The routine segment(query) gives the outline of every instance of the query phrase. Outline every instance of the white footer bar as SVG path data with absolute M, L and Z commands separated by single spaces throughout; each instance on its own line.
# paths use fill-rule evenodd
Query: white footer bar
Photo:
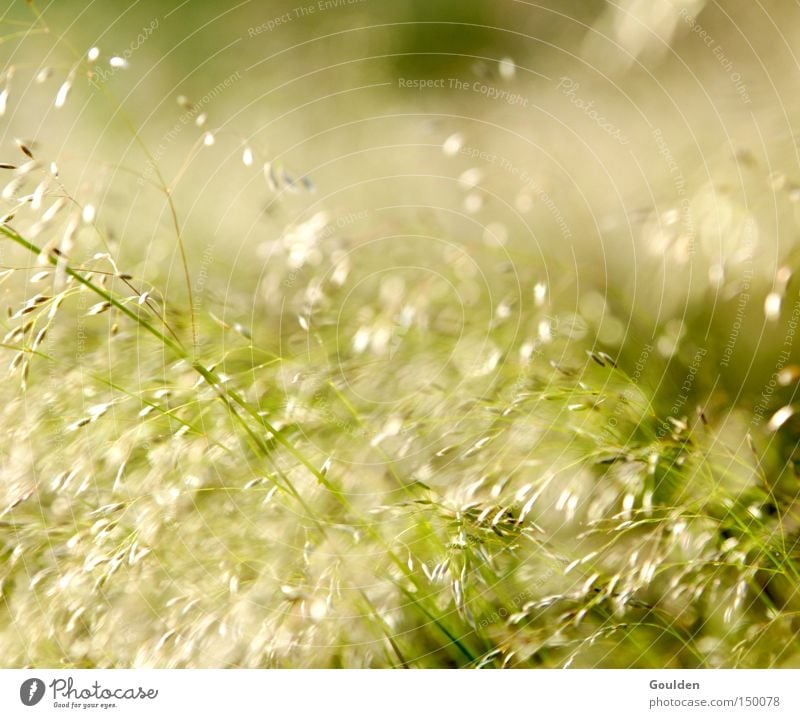
M 219 670 L 29 670 L 0 670 L 0 716 L 98 715 L 121 716 L 221 715 L 230 718 L 250 716 L 273 716 L 284 718 L 432 718 L 441 716 L 537 718 L 541 716 L 613 717 L 672 716 L 800 716 L 800 670 L 679 670 L 663 671 L 635 670 L 399 671 Z

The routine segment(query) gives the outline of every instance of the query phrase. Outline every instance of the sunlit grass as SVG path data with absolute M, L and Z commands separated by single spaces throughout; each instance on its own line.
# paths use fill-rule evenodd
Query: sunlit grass
M 143 276 L 125 265 L 112 229 L 126 210 L 117 205 L 138 179 L 135 171 L 116 178 L 107 204 L 91 205 L 82 186 L 66 186 L 43 145 L 22 141 L 7 151 L 2 260 L 6 304 L 2 346 L 9 363 L 0 418 L 0 639 L 6 666 L 141 667 L 746 667 L 797 666 L 800 623 L 800 511 L 795 450 L 798 434 L 793 404 L 770 400 L 757 421 L 753 399 L 722 394 L 711 379 L 725 344 L 707 348 L 700 328 L 728 329 L 702 298 L 656 338 L 602 341 L 604 316 L 639 317 L 625 295 L 598 302 L 597 288 L 583 294 L 577 313 L 555 275 L 548 283 L 538 256 L 483 236 L 480 243 L 437 238 L 435 224 L 416 214 L 406 223 L 315 206 L 252 251 L 264 268 L 244 267 L 231 278 L 184 235 L 173 184 L 148 162 L 154 216 L 167 206 L 170 229 L 141 254 L 168 246 L 179 280 L 159 266 Z M 311 197 L 315 185 L 267 159 L 263 187 L 276 204 L 295 192 Z M 780 286 L 755 278 L 752 293 L 782 293 L 769 320 L 785 319 L 792 295 L 790 256 Z M 443 172 L 457 134 L 444 132 L 431 165 Z M 215 148 L 206 125 L 197 121 L 190 157 Z M 753 361 L 771 365 L 784 337 L 765 339 Z M 799 374 L 787 358 L 778 383 L 793 388 Z M 244 173 L 254 166 L 254 151 L 236 147 Z M 186 162 L 178 171 L 181 187 L 197 181 Z M 93 72 L 82 55 L 69 77 Z M 457 173 L 468 200 L 476 178 Z M 69 93 L 59 83 L 54 102 L 66 106 Z

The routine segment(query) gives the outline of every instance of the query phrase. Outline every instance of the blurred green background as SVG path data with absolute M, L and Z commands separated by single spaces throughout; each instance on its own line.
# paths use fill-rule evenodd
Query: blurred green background
M 49 225 L 23 205 L 13 222 L 25 236 L 54 243 L 72 231 L 75 257 L 90 264 L 95 252 L 110 251 L 122 269 L 167 299 L 167 318 L 184 339 L 190 334 L 189 300 L 175 225 L 185 245 L 193 309 L 201 319 L 198 354 L 243 382 L 242 392 L 371 510 L 392 513 L 379 530 L 409 533 L 422 548 L 408 570 L 430 574 L 436 530 L 449 551 L 475 516 L 451 508 L 475 494 L 482 502 L 524 496 L 533 475 L 550 507 L 535 514 L 557 546 L 578 552 L 572 521 L 614 515 L 625 496 L 692 513 L 690 538 L 678 538 L 680 516 L 659 516 L 671 528 L 627 536 L 601 569 L 610 575 L 632 544 L 663 548 L 658 560 L 672 568 L 685 562 L 698 586 L 724 576 L 686 609 L 667 589 L 628 573 L 647 601 L 669 595 L 666 612 L 707 659 L 675 647 L 670 631 L 658 633 L 674 665 L 721 665 L 733 650 L 726 637 L 730 620 L 719 615 L 724 600 L 741 613 L 729 641 L 739 648 L 764 628 L 783 641 L 797 622 L 794 578 L 768 573 L 773 541 L 796 533 L 796 433 L 772 434 L 763 427 L 774 411 L 794 400 L 799 375 L 795 321 L 800 164 L 796 136 L 800 6 L 780 2 L 722 4 L 704 0 L 12 3 L 4 11 L 2 161 L 22 163 L 21 143 L 46 167 L 53 160 L 71 202 Z M 364 560 L 357 530 L 317 553 L 313 570 L 301 562 L 313 531 L 283 505 L 262 525 L 253 494 L 216 506 L 219 477 L 263 481 L 262 457 L 252 457 L 210 399 L 180 373 L 175 414 L 186 411 L 224 445 L 171 445 L 173 427 L 126 415 L 122 430 L 92 421 L 89 451 L 69 439 L 65 456 L 97 463 L 98 496 L 111 503 L 121 493 L 135 515 L 113 541 L 160 545 L 164 562 L 132 570 L 131 586 L 152 586 L 155 603 L 192 595 L 219 564 L 223 587 L 197 597 L 202 620 L 219 610 L 242 632 L 259 623 L 280 664 L 292 661 L 294 635 L 313 647 L 319 620 L 294 588 L 304 570 L 334 595 L 325 556 L 355 552 L 343 585 L 360 585 Z M 516 554 L 504 542 L 521 525 L 491 504 L 500 529 L 475 529 L 512 577 L 508 586 L 492 577 L 486 612 L 532 588 L 532 599 L 567 586 L 560 555 Z M 168 370 L 126 328 L 109 343 L 102 329 L 89 334 L 88 367 L 149 392 Z M 437 665 L 454 665 L 452 645 L 432 639 L 397 596 L 385 565 L 368 599 L 388 607 L 380 619 L 414 634 L 409 641 L 420 656 L 436 653 Z M 489 629 L 494 641 L 550 666 L 568 658 L 546 615 L 541 637 L 495 621 Z M 136 631 L 113 650 L 144 665 L 163 648 L 162 636 L 147 633 L 146 612 L 131 596 L 115 596 L 107 626 L 136 616 Z M 220 630 L 204 644 L 203 661 L 261 665 L 267 649 L 226 641 Z M 374 508 L 370 491 L 395 499 L 399 489 L 437 491 L 431 530 L 402 504 Z M 325 635 L 332 664 L 371 663 L 372 654 L 338 652 L 348 605 Z M 351 518 L 302 474 L 312 504 L 339 530 Z M 616 665 L 667 660 L 632 643 L 615 654 Z M 470 625 L 458 592 L 435 597 L 448 619 Z M 720 506 L 734 493 L 747 528 L 727 526 Z M 119 489 L 116 473 L 125 447 L 138 485 Z M 55 488 L 48 497 L 64 540 L 72 529 Z M 53 375 L 40 387 L 48 407 L 70 386 Z M 183 552 L 169 553 L 182 517 L 194 530 Z M 19 305 L 24 279 L 13 277 L 1 287 L 8 305 Z M 286 552 L 266 563 L 261 546 L 288 533 Z M 780 584 L 769 598 L 788 612 L 776 619 L 754 585 Z M 30 406 L 9 397 L 8 425 L 21 426 Z M 176 665 L 202 663 L 192 648 L 166 649 Z M 262 624 L 255 606 L 272 606 L 289 627 Z M 724 547 L 741 533 L 743 579 Z M 95 388 L 66 397 L 76 421 Z M 2 457 L 9 476 L 27 458 L 8 449 Z M 655 432 L 654 422 L 670 415 L 679 426 L 674 435 Z M 781 661 L 764 646 L 742 665 Z M 747 618 L 738 586 L 745 584 L 758 618 Z M 24 267 L 20 252 L 3 245 L 2 262 Z M 373 638 L 357 621 L 348 648 Z M 633 378 L 630 398 L 620 374 L 609 377 L 612 361 Z M 778 510 L 760 493 L 781 490 L 786 511 Z M 582 665 L 604 660 L 605 643 L 587 652 Z M 609 414 L 631 433 L 628 438 L 608 430 Z M 47 435 L 33 437 L 47 469 Z M 55 638 L 43 639 L 42 655 L 58 656 Z M 466 453 L 449 464 L 450 440 Z M 291 473 L 297 468 L 285 454 L 275 462 Z M 765 397 L 778 368 L 789 369 Z M 180 563 L 176 589 L 169 559 Z

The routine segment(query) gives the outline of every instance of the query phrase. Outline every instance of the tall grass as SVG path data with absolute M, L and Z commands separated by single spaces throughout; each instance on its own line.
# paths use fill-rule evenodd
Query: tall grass
M 577 313 L 554 276 L 547 282 L 532 251 L 486 239 L 476 244 L 441 238 L 421 214 L 405 226 L 372 212 L 355 218 L 266 156 L 264 187 L 276 207 L 295 191 L 308 200 L 307 210 L 259 247 L 264 270 L 240 269 L 230 282 L 221 264 L 209 263 L 197 292 L 199 253 L 182 228 L 176 189 L 196 181 L 190 169 L 198 152 L 215 152 L 221 133 L 198 121 L 193 147 L 176 180 L 168 181 L 132 120 L 123 120 L 148 161 L 146 171 L 113 176 L 114 193 L 67 183 L 42 142 L 4 143 L 7 155 L 2 279 L 9 311 L 3 321 L 10 379 L 3 384 L 0 508 L 0 636 L 5 666 L 156 667 L 761 667 L 798 665 L 800 539 L 794 398 L 798 370 L 788 359 L 776 379 L 784 388 L 757 415 L 751 400 L 717 392 L 711 377 L 725 347 L 705 344 L 698 329 L 717 322 L 700 298 L 685 316 L 687 325 L 654 339 L 602 341 L 603 317 L 631 310 L 624 295 L 597 311 L 597 292 L 585 295 Z M 157 268 L 140 275 L 147 262 L 114 237 L 125 192 L 140 180 L 153 187 L 153 215 L 168 207 L 170 233 L 152 242 L 177 253 L 181 282 Z M 790 326 L 792 256 L 786 258 L 783 287 L 755 278 L 752 293 L 780 291 L 785 326 Z M 66 83 L 95 71 L 82 50 L 67 61 Z M 236 148 L 244 173 L 254 164 L 254 150 Z M 771 362 L 785 334 L 758 347 Z M 96 88 L 119 117 L 123 111 L 105 84 Z M 70 100 L 61 83 L 56 102 L 66 108 Z M 438 169 L 448 156 L 439 151 L 430 161 Z M 445 148 L 461 140 L 443 132 Z

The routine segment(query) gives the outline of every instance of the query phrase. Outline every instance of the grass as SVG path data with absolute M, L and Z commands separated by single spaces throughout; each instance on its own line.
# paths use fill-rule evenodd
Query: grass
M 701 298 L 685 311 L 683 329 L 651 336 L 623 293 L 597 314 L 586 300 L 576 315 L 567 290 L 542 279 L 541 266 L 529 250 L 442 237 L 423 217 L 386 226 L 375 211 L 364 222 L 308 197 L 309 209 L 261 245 L 265 267 L 232 271 L 211 261 L 198 291 L 199 243 L 182 229 L 175 187 L 156 169 L 153 214 L 167 202 L 170 232 L 152 242 L 176 250 L 181 282 L 156 269 L 142 275 L 124 265 L 149 266 L 114 238 L 115 195 L 89 212 L 81 183 L 69 189 L 38 144 L 22 142 L 9 169 L 1 276 L 9 309 L 3 325 L 10 378 L 2 387 L 0 470 L 0 635 L 5 666 L 134 667 L 796 667 L 800 658 L 800 512 L 796 450 L 799 430 L 791 408 L 798 374 L 789 358 L 759 420 L 758 392 L 729 374 L 720 389 L 717 368 L 725 342 L 704 342 L 704 327 L 724 338 L 736 296 L 716 315 Z M 782 332 L 762 341 L 752 359 L 767 375 L 789 332 L 794 284 L 783 286 Z M 601 341 L 602 323 L 612 312 L 633 317 L 624 341 Z M 278 203 L 300 185 L 272 163 L 267 172 Z M 200 126 L 193 153 L 180 170 L 181 182 L 193 182 L 189 166 L 207 130 Z M 751 293 L 766 296 L 775 285 L 754 278 Z M 76 59 L 71 74 L 92 72 L 84 60 Z M 240 156 L 246 169 L 254 162 L 250 148 Z

